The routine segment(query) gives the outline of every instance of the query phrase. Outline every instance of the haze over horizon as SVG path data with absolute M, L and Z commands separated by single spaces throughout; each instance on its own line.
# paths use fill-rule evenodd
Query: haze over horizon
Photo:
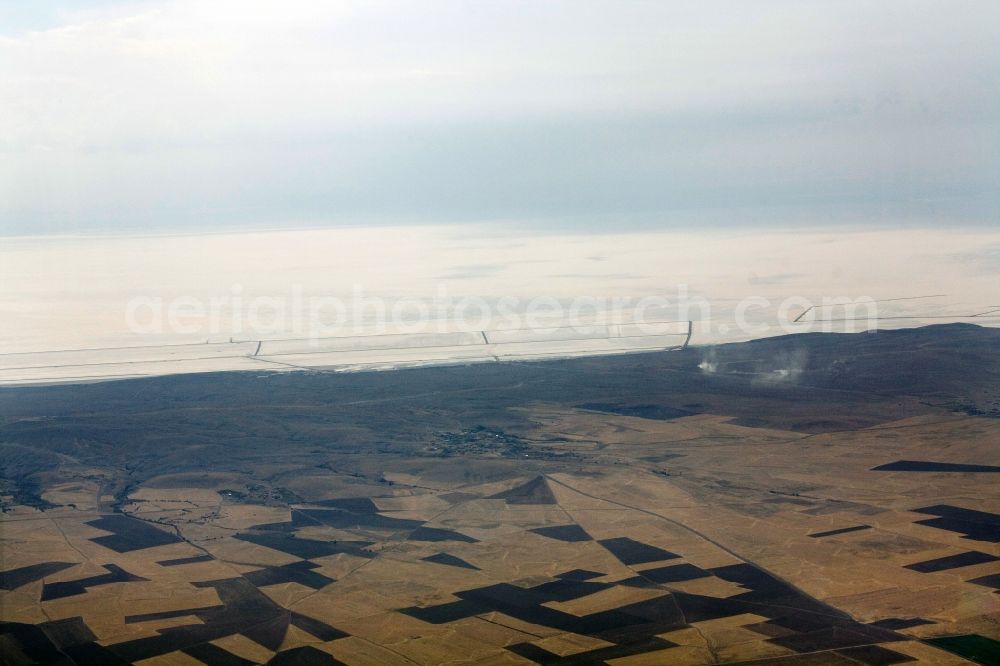
M 842 224 L 885 226 L 996 225 L 1000 193 L 1000 5 L 987 2 L 700 2 L 399 3 L 108 1 L 48 0 L 0 6 L 0 94 L 5 100 L 0 135 L 0 235 L 130 233 L 314 226 L 487 221 L 565 230 L 722 226 L 816 227 Z

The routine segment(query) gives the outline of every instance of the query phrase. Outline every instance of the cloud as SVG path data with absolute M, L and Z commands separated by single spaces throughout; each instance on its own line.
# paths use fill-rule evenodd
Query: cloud
M 990 2 L 939 3 L 903 0 L 880 2 L 610 2 L 580 1 L 477 3 L 451 1 L 373 2 L 161 0 L 148 2 L 46 3 L 48 26 L 37 30 L 42 13 L 18 23 L 34 27 L 0 35 L 0 95 L 5 101 L 0 137 L 0 231 L 162 225 L 410 216 L 424 220 L 605 214 L 646 215 L 686 208 L 794 205 L 808 209 L 833 203 L 865 204 L 906 201 L 932 216 L 950 210 L 956 200 L 995 201 L 1000 170 L 995 150 L 1000 112 L 997 94 L 1000 7 Z

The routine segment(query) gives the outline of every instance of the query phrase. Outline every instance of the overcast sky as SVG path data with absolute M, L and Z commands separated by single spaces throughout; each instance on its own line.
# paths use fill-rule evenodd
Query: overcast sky
M 0 234 L 361 223 L 508 220 L 553 225 L 735 223 L 916 220 L 997 224 L 1000 201 L 1000 6 L 996 0 L 740 1 L 455 1 L 373 2 L 205 0 L 104 1 L 0 0 Z

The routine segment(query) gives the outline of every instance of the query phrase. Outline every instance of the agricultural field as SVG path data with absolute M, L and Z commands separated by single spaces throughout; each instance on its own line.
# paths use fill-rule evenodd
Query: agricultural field
M 0 390 L 4 512 L 0 524 L 0 599 L 3 663 L 276 664 L 795 664 L 996 663 L 1000 625 L 1000 331 L 969 326 L 944 326 L 872 334 L 792 336 L 711 349 L 713 371 L 705 371 L 705 349 L 600 358 L 367 373 L 205 374 L 83 385 Z

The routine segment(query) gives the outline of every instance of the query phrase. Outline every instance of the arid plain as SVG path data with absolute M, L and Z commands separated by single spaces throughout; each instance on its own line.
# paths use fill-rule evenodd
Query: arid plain
M 0 537 L 4 663 L 281 664 L 599 663 L 622 664 L 786 663 L 791 664 L 997 663 L 1000 617 L 1000 330 L 951 325 L 873 334 L 792 336 L 714 348 L 602 358 L 365 373 L 207 374 L 74 386 L 14 388 L 0 390 L 4 509 Z

